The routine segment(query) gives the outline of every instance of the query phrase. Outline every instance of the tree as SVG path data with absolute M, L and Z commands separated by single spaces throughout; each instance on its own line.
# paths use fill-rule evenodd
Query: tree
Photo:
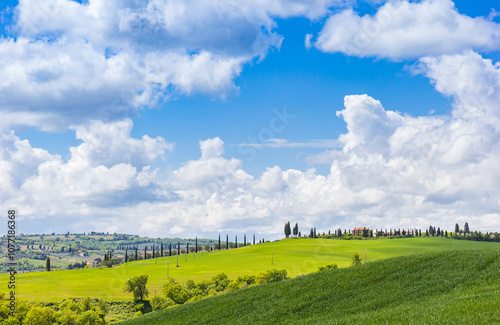
M 126 249 L 125 256 L 125 262 L 129 261 L 128 260 L 128 249 Z
M 149 292 L 146 286 L 148 278 L 148 275 L 138 275 L 140 276 L 133 277 L 128 280 L 125 284 L 125 286 L 124 291 L 133 293 L 134 300 L 141 300 L 149 295 Z
M 314 232 L 313 237 L 316 238 L 316 227 L 314 227 Z
M 182 304 L 186 302 L 190 297 L 188 291 L 185 289 L 178 283 L 172 278 L 170 278 L 164 283 L 163 288 L 163 294 L 166 298 L 170 299 L 177 304 Z
M 45 266 L 46 271 L 50 271 L 50 259 L 48 256 L 46 259 L 46 268 Z
M 90 297 L 85 297 L 80 303 L 80 308 L 82 311 L 86 311 L 91 310 L 93 309 L 93 305 Z
M 464 233 L 466 234 L 470 233 L 468 222 L 465 222 L 464 229 Z
M 164 255 L 164 247 L 162 242 L 160 248 L 161 249 L 161 253 L 160 256 L 163 257 Z
M 221 250 L 221 238 L 219 233 L 218 246 L 218 250 Z
M 229 246 L 228 235 L 226 235 L 226 249 L 229 249 Z
M 153 311 L 157 311 L 159 310 L 166 309 L 167 307 L 175 305 L 175 302 L 173 301 L 169 298 L 164 298 L 159 296 L 155 296 L 155 297 L 151 299 L 150 303 Z
M 147 244 L 144 249 L 144 260 L 148 259 L 147 258 Z
M 356 266 L 362 264 L 362 259 L 360 257 L 359 253 L 355 252 L 354 252 L 352 256 L 352 259 L 351 266 Z
M 198 244 L 197 237 L 196 235 L 195 248 L 195 253 L 199 252 L 198 251 Z
M 314 237 L 314 233 L 313 228 L 311 228 L 309 237 L 313 238 Z
M 456 222 L 455 229 L 455 234 L 458 234 L 460 229 L 459 228 L 458 222 L 457 224 Z
M 296 236 L 297 236 L 299 232 L 298 223 L 296 223 L 293 229 L 293 235 Z
M 286 238 L 290 238 L 289 237 L 291 233 L 290 222 L 289 220 L 286 224 L 285 222 L 284 231 Z
M 138 251 L 136 247 L 135 250 L 135 259 L 133 260 L 137 261 L 138 259 Z
M 253 234 L 253 245 L 255 245 L 255 234 Z
M 23 324 L 34 325 L 45 325 L 45 324 L 49 325 L 53 323 L 54 313 L 52 309 L 48 307 L 41 307 L 33 306 L 27 313 L 25 318 Z

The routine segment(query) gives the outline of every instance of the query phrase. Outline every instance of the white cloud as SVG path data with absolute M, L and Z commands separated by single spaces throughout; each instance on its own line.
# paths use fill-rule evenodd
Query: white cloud
M 173 96 L 196 93 L 223 98 L 238 91 L 233 79 L 241 73 L 244 64 L 265 56 L 271 47 L 279 48 L 283 39 L 275 30 L 277 17 L 305 16 L 315 20 L 328 13 L 331 6 L 343 6 L 344 0 L 317 0 L 313 1 L 293 0 L 258 1 L 230 0 L 204 1 L 158 0 L 140 1 L 96 0 L 80 3 L 68 0 L 21 0 L 16 8 L 15 26 L 9 26 L 17 37 L 0 39 L 0 111 L 4 117 L 2 123 L 35 126 L 47 131 L 63 130 L 69 126 L 85 122 L 88 118 L 109 121 L 122 119 L 145 107 L 149 107 Z
M 63 0 L 37 1 L 23 0 L 19 4 L 18 38 L 0 40 L 0 96 L 0 110 L 3 118 L 0 135 L 0 200 L 3 206 L 17 206 L 32 233 L 41 229 L 62 231 L 103 230 L 137 233 L 144 231 L 156 236 L 181 235 L 213 235 L 219 232 L 251 232 L 279 237 L 284 221 L 298 222 L 302 230 L 316 225 L 319 231 L 365 225 L 375 228 L 440 226 L 448 229 L 457 222 L 469 221 L 473 229 L 495 230 L 499 228 L 500 144 L 499 116 L 500 90 L 499 65 L 463 48 L 490 49 L 498 43 L 498 25 L 483 18 L 470 18 L 459 14 L 448 0 L 414 2 L 392 1 L 382 6 L 374 17 L 361 17 L 348 10 L 330 17 L 315 46 L 327 52 L 340 51 L 351 55 L 402 58 L 461 51 L 462 53 L 421 58 L 416 69 L 430 79 L 438 91 L 454 99 L 452 116 L 413 117 L 384 109 L 382 103 L 367 95 L 345 96 L 344 109 L 336 114 L 346 121 L 348 132 L 337 139 L 290 143 L 284 139 L 271 139 L 246 146 L 282 148 L 317 147 L 331 149 L 309 160 L 332 163 L 328 176 L 318 175 L 315 170 L 282 170 L 278 165 L 268 169 L 256 179 L 245 171 L 241 160 L 224 157 L 224 143 L 219 137 L 200 141 L 200 159 L 185 162 L 178 170 L 153 170 L 150 165 L 175 147 L 160 137 L 135 139 L 131 136 L 132 122 L 125 117 L 141 107 L 150 105 L 171 95 L 199 92 L 222 97 L 235 89 L 234 80 L 246 62 L 265 55 L 271 46 L 279 47 L 281 39 L 275 32 L 275 17 L 304 16 L 314 20 L 326 14 L 330 5 L 341 5 L 336 1 L 191 1 L 188 8 L 184 1 L 91 1 L 83 5 Z M 49 130 L 71 126 L 81 144 L 70 149 L 70 158 L 66 161 L 17 137 L 13 132 L 4 130 L 13 120 Z M 350 49 L 348 40 L 362 41 L 363 32 L 372 38 Z M 342 24 L 343 34 L 337 32 Z
M 130 135 L 132 124 L 130 120 L 109 123 L 95 122 L 75 129 L 76 135 L 83 143 L 71 149 L 71 157 L 67 162 L 40 149 L 32 148 L 28 141 L 19 139 L 11 132 L 2 132 L 0 151 L 0 193 L 3 206 L 18 206 L 22 216 L 38 229 L 73 230 L 112 229 L 120 232 L 145 233 L 155 236 L 183 235 L 214 236 L 218 233 L 256 233 L 267 238 L 281 235 L 282 224 L 288 220 L 298 222 L 303 232 L 314 225 L 320 231 L 366 225 L 375 228 L 427 228 L 430 224 L 451 230 L 454 224 L 468 221 L 472 228 L 484 231 L 497 231 L 500 226 L 499 203 L 500 171 L 497 164 L 500 159 L 500 132 L 498 125 L 499 66 L 473 52 L 421 60 L 418 71 L 432 79 L 439 91 L 454 98 L 454 107 L 451 116 L 412 117 L 384 109 L 380 102 L 366 95 L 345 96 L 345 109 L 337 113 L 346 121 L 348 132 L 339 138 L 340 150 L 326 151 L 323 156 L 333 160 L 328 176 L 318 175 L 315 170 L 283 170 L 278 166 L 270 167 L 256 179 L 243 170 L 242 160 L 224 157 L 224 143 L 219 137 L 200 141 L 200 157 L 171 172 L 151 169 L 148 164 L 172 149 L 173 145 L 160 138 L 133 139 Z M 473 91 L 486 80 L 492 91 Z M 281 145 L 288 144 L 282 139 L 274 139 L 270 142 Z
M 406 0 L 388 1 L 379 8 L 376 14 L 372 16 L 368 15 L 360 16 L 350 8 L 329 17 L 317 39 L 315 47 L 322 51 L 332 53 L 340 52 L 352 56 L 396 59 L 415 58 L 426 56 L 456 53 L 468 49 L 486 51 L 499 49 L 500 39 L 500 25 L 484 17 L 472 18 L 459 13 L 451 0 L 424 0 L 420 2 L 410 2 Z
M 476 119 L 492 125 L 496 128 L 500 121 L 500 112 L 498 109 L 498 103 L 500 103 L 500 63 L 493 64 L 491 59 L 483 59 L 482 56 L 472 51 L 467 51 L 462 54 L 452 55 L 445 55 L 437 58 L 431 57 L 426 57 L 419 60 L 423 65 L 423 73 L 430 78 L 438 91 L 448 96 L 452 96 L 455 101 L 455 107 L 453 114 L 455 117 L 467 120 Z
M 307 49 L 311 48 L 312 44 L 311 46 L 311 40 L 313 36 L 312 34 L 306 34 L 305 41 L 305 48 Z
M 73 213 L 79 218 L 91 211 L 99 210 L 102 205 L 108 208 L 128 202 L 132 203 L 138 200 L 155 200 L 159 197 L 158 185 L 155 179 L 158 171 L 150 170 L 148 164 L 172 149 L 173 145 L 160 138 L 153 139 L 146 136 L 139 140 L 130 137 L 132 123 L 129 119 L 108 124 L 94 122 L 86 127 L 77 127 L 76 137 L 84 142 L 80 146 L 71 148 L 71 158 L 66 162 L 59 156 L 50 154 L 44 150 L 32 147 L 27 140 L 21 140 L 11 132 L 2 134 L 2 149 L 0 159 L 0 178 L 4 187 L 0 188 L 3 203 L 19 207 L 29 217 L 42 218 L 52 215 L 62 216 Z M 169 195 L 159 195 L 164 198 Z
M 324 139 L 310 140 L 302 142 L 290 142 L 286 139 L 271 138 L 267 140 L 263 143 L 246 143 L 238 144 L 238 146 L 243 147 L 251 147 L 260 149 L 265 148 L 336 148 L 340 146 L 338 140 L 328 139 Z

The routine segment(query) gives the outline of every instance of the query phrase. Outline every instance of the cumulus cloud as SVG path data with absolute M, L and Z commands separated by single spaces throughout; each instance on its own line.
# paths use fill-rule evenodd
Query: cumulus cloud
M 332 6 L 342 6 L 344 1 L 337 0 L 320 0 L 310 1 L 296 0 L 252 1 L 235 0 L 201 1 L 159 0 L 139 1 L 98 0 L 79 2 L 67 0 L 51 0 L 45 1 L 21 0 L 16 8 L 15 24 L 10 27 L 16 37 L 0 39 L 0 111 L 4 116 L 3 123 L 35 126 L 47 131 L 57 131 L 85 121 L 89 118 L 110 121 L 122 119 L 145 107 L 149 107 L 174 96 L 196 93 L 222 98 L 238 91 L 233 79 L 240 74 L 244 64 L 258 58 L 264 58 L 270 48 L 279 48 L 283 38 L 276 33 L 276 17 L 305 16 L 313 20 L 326 14 Z
M 132 123 L 129 119 L 108 124 L 97 122 L 90 123 L 87 127 L 79 127 L 76 131 L 76 137 L 84 142 L 78 146 L 71 148 L 71 156 L 67 162 L 59 156 L 50 154 L 44 150 L 32 147 L 27 140 L 21 140 L 12 132 L 3 133 L 0 160 L 0 174 L 2 185 L 1 191 L 2 203 L 14 206 L 22 206 L 27 216 L 45 218 L 52 215 L 61 216 L 72 211 L 78 218 L 87 211 L 99 210 L 101 205 L 108 208 L 128 202 L 157 199 L 162 196 L 155 178 L 158 170 L 152 170 L 148 164 L 172 149 L 173 145 L 160 137 L 153 139 L 147 136 L 140 139 L 130 138 Z
M 388 1 L 378 9 L 375 15 L 367 15 L 361 16 L 350 8 L 329 17 L 317 39 L 315 47 L 324 52 L 334 53 L 338 52 L 353 56 L 387 58 L 396 60 L 461 52 L 466 49 L 473 49 L 477 51 L 487 51 L 499 49 L 500 39 L 500 25 L 485 17 L 479 17 L 473 18 L 459 13 L 451 0 L 424 0 L 420 2 L 410 2 L 406 0 Z
M 141 108 L 180 94 L 204 93 L 213 96 L 225 96 L 236 88 L 233 80 L 242 70 L 244 64 L 265 56 L 270 47 L 279 47 L 282 39 L 276 32 L 275 17 L 304 16 L 314 20 L 326 15 L 331 7 L 343 5 L 342 1 L 190 1 L 92 1 L 81 3 L 63 0 L 38 1 L 22 0 L 17 8 L 16 39 L 0 39 L 0 112 L 0 201 L 4 206 L 18 207 L 26 229 L 31 232 L 52 229 L 59 231 L 104 230 L 166 236 L 179 234 L 212 236 L 219 232 L 250 232 L 279 237 L 284 221 L 295 220 L 302 229 L 315 226 L 319 231 L 363 225 L 379 228 L 440 226 L 447 229 L 457 222 L 469 221 L 474 230 L 497 230 L 500 226 L 499 203 L 500 171 L 497 167 L 500 156 L 499 104 L 500 100 L 500 65 L 466 48 L 489 50 L 498 45 L 498 24 L 483 18 L 472 18 L 459 14 L 450 1 L 440 0 L 415 2 L 391 1 L 383 5 L 374 16 L 359 16 L 349 9 L 332 15 L 313 45 L 323 51 L 397 59 L 423 56 L 413 70 L 429 78 L 437 90 L 454 101 L 451 116 L 414 117 L 385 109 L 382 103 L 366 94 L 345 96 L 344 109 L 336 114 L 346 122 L 347 132 L 337 139 L 301 142 L 273 139 L 245 146 L 278 148 L 320 147 L 330 149 L 308 159 L 312 162 L 329 162 L 331 171 L 325 177 L 312 169 L 304 171 L 271 167 L 258 177 L 247 174 L 241 160 L 225 156 L 224 143 L 219 137 L 200 141 L 200 158 L 186 162 L 176 170 L 151 168 L 152 164 L 175 147 L 160 137 L 132 138 L 133 123 L 126 117 Z M 7 128 L 13 121 L 48 130 L 71 127 L 82 144 L 71 148 L 68 161 L 32 145 Z
M 453 114 L 444 117 L 434 116 L 414 117 L 384 109 L 382 103 L 367 95 L 351 95 L 345 97 L 343 110 L 337 113 L 347 123 L 347 132 L 338 138 L 339 149 L 326 151 L 321 158 L 329 157 L 331 164 L 328 176 L 318 175 L 315 170 L 283 170 L 278 166 L 269 168 L 257 178 L 245 172 L 242 160 L 224 157 L 224 143 L 219 137 L 200 141 L 200 159 L 189 161 L 176 170 L 152 170 L 149 164 L 172 149 L 173 145 L 160 138 L 135 139 L 130 136 L 132 121 L 126 120 L 111 123 L 95 122 L 74 129 L 82 144 L 71 149 L 71 156 L 68 162 L 41 149 L 32 148 L 28 141 L 17 138 L 13 132 L 3 132 L 0 141 L 0 195 L 3 205 L 21 207 L 23 218 L 31 218 L 33 226 L 42 223 L 49 229 L 99 229 L 164 236 L 180 234 L 214 236 L 218 233 L 257 233 L 266 236 L 280 236 L 283 222 L 294 219 L 303 230 L 315 226 L 319 231 L 364 225 L 376 228 L 424 228 L 433 225 L 450 230 L 455 223 L 468 221 L 475 229 L 486 231 L 498 230 L 500 223 L 498 189 L 500 185 L 500 131 L 498 127 L 499 65 L 473 52 L 421 59 L 417 71 L 429 77 L 440 92 L 453 98 Z M 274 139 L 273 143 L 284 145 L 286 141 Z

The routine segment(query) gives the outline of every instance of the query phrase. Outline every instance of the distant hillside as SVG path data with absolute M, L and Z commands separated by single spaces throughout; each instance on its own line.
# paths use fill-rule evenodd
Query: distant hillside
M 500 249 L 487 249 L 457 250 L 385 259 L 355 267 L 319 272 L 272 284 L 257 286 L 220 296 L 145 315 L 120 324 L 264 324 L 447 324 L 500 324 Z

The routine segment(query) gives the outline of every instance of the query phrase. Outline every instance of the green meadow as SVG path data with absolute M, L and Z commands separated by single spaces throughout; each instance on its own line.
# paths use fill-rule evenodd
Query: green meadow
M 292 239 L 225 250 L 184 255 L 178 256 L 178 268 L 176 256 L 126 263 L 114 268 L 42 272 L 17 274 L 17 298 L 29 301 L 55 301 L 72 297 L 77 298 L 90 297 L 109 300 L 132 300 L 131 294 L 123 292 L 124 283 L 131 277 L 143 274 L 149 275 L 148 287 L 151 297 L 162 293 L 162 286 L 168 275 L 183 283 L 190 278 L 196 281 L 208 279 L 221 272 L 226 273 L 231 280 L 239 275 L 254 275 L 261 271 L 273 269 L 286 269 L 290 278 L 316 272 L 319 266 L 335 263 L 342 268 L 350 265 L 352 252 L 357 251 L 364 260 L 369 262 L 387 258 L 448 250 L 461 250 L 473 248 L 484 248 L 499 247 L 498 243 L 477 242 L 434 237 L 418 237 L 412 238 L 365 240 L 310 239 Z M 7 274 L 0 275 L 0 280 L 7 284 Z
M 455 250 L 391 258 L 348 268 L 317 272 L 285 281 L 257 286 L 152 313 L 120 323 L 124 325 L 187 324 L 390 324 L 500 324 L 500 249 L 484 249 Z M 441 242 L 433 240 L 441 248 Z

